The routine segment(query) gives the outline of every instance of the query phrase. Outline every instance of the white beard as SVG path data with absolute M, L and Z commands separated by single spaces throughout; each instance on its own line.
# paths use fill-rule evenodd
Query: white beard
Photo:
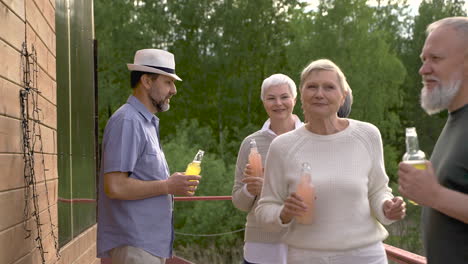
M 160 112 L 164 112 L 169 110 L 170 109 L 170 105 L 168 104 L 162 104 L 158 106 L 158 111 Z
M 430 115 L 437 113 L 448 108 L 450 104 L 454 98 L 457 94 L 461 86 L 462 80 L 454 78 L 446 84 L 440 83 L 440 79 L 433 77 L 428 78 L 439 81 L 439 84 L 430 91 L 425 85 L 421 92 L 421 107 Z
M 164 112 L 169 110 L 170 106 L 169 104 L 164 103 L 165 100 L 158 102 L 152 98 L 150 97 L 151 102 L 155 108 L 156 108 L 157 112 Z

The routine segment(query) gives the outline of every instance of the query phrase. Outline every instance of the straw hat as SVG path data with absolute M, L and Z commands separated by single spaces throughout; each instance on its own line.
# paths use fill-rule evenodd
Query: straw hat
M 171 53 L 163 50 L 157 49 L 143 49 L 139 50 L 135 53 L 134 62 L 133 64 L 127 64 L 128 69 L 131 71 L 138 71 L 145 72 L 156 73 L 169 76 L 179 81 L 182 79 L 175 74 L 175 64 L 174 55 Z

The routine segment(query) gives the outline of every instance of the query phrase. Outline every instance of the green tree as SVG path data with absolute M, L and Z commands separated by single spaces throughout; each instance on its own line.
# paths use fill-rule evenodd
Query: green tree
M 163 129 L 162 134 L 170 133 L 177 124 L 177 120 L 195 118 L 203 125 L 210 125 L 218 142 L 218 152 L 225 161 L 233 162 L 241 140 L 248 134 L 259 128 L 267 117 L 259 99 L 261 82 L 266 76 L 283 70 L 288 66 L 285 47 L 291 38 L 288 22 L 291 16 L 291 11 L 298 1 L 288 0 L 274 1 L 270 0 L 252 1 L 238 0 L 236 1 L 178 1 L 170 1 L 169 12 L 173 14 L 174 26 L 173 48 L 179 58 L 177 67 L 183 71 L 182 76 L 186 81 L 179 84 L 179 93 L 172 102 L 175 110 L 164 114 L 163 120 L 171 120 L 171 124 Z M 239 135 L 238 131 L 246 131 Z

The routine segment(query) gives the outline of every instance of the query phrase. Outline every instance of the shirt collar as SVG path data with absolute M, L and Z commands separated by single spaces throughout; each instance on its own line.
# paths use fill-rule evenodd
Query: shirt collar
M 261 131 L 266 131 L 271 134 L 275 136 L 277 136 L 277 134 L 273 131 L 270 128 L 271 123 L 270 118 L 266 120 L 266 121 L 262 127 Z M 295 120 L 295 130 L 303 125 L 303 123 L 299 118 L 297 115 L 293 115 L 293 117 Z
M 144 106 L 135 96 L 131 95 L 130 96 L 127 101 L 127 103 L 134 107 L 139 113 L 145 117 L 145 119 L 146 119 L 151 122 L 155 117 L 156 121 L 159 121 L 159 119 Z

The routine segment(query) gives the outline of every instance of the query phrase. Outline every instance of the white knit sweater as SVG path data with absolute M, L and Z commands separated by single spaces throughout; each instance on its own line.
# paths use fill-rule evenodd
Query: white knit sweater
M 294 247 L 317 250 L 344 250 L 362 247 L 385 239 L 389 235 L 380 223 L 389 224 L 393 222 L 384 216 L 382 208 L 384 200 L 393 198 L 384 166 L 382 142 L 380 132 L 374 125 L 356 120 L 349 119 L 349 125 L 346 129 L 331 135 L 320 135 L 309 132 L 305 126 L 277 137 L 272 143 L 266 159 L 265 172 L 265 181 L 256 212 L 259 221 L 267 225 L 276 226 L 282 226 L 279 216 L 282 209 L 284 200 L 295 190 L 300 177 L 301 164 L 307 161 L 312 167 L 312 180 L 316 188 L 316 196 L 315 219 L 313 225 L 301 225 L 293 221 L 289 223 L 289 229 L 283 238 L 285 243 Z

